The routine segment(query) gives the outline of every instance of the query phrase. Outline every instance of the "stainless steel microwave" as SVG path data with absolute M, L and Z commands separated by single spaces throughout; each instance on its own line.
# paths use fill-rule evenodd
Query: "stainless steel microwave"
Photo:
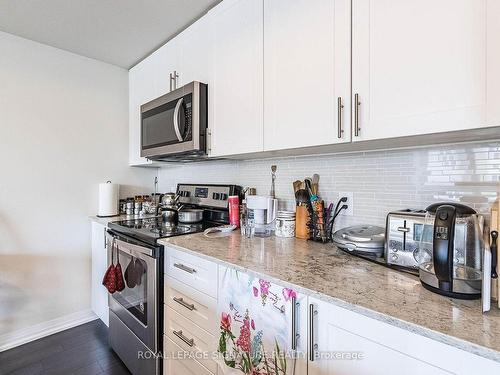
M 206 156 L 206 140 L 208 111 L 207 106 L 207 85 L 199 82 L 195 81 L 149 102 L 141 106 L 141 156 L 153 160 L 172 160 L 186 158 L 197 158 Z

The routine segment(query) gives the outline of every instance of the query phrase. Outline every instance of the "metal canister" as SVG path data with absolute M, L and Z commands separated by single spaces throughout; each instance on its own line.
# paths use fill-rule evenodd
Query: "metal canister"
M 126 202 L 126 215 L 134 215 L 134 202 L 133 198 L 128 198 Z

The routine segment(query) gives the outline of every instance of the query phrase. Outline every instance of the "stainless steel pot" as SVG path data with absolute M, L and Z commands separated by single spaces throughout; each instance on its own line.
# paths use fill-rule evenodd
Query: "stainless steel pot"
M 178 216 L 178 212 L 176 208 L 166 207 L 161 207 L 161 214 L 163 222 L 165 222 L 172 223 L 177 221 Z
M 203 210 L 201 209 L 185 209 L 183 210 L 179 210 L 178 213 L 178 218 L 179 222 L 184 223 L 196 223 L 202 221 L 203 217 Z
M 176 206 L 179 197 L 180 196 L 175 193 L 167 193 L 162 196 L 161 203 L 164 206 Z

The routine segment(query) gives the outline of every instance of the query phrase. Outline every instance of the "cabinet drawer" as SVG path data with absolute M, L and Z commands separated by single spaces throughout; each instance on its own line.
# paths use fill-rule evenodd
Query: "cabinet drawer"
M 217 334 L 219 327 L 217 315 L 217 303 L 216 299 L 205 294 L 172 278 L 167 276 L 165 279 L 164 294 L 165 304 L 180 314 L 196 324 L 210 333 Z
M 184 358 L 179 358 L 179 354 L 183 353 L 183 349 L 176 344 L 166 336 L 164 336 L 164 352 L 167 357 L 164 361 L 164 366 L 163 375 L 217 375 L 217 372 L 211 372 L 194 359 Z
M 207 294 L 212 297 L 217 298 L 217 264 L 178 250 L 167 248 L 166 249 L 165 274 L 169 275 L 195 289 Z

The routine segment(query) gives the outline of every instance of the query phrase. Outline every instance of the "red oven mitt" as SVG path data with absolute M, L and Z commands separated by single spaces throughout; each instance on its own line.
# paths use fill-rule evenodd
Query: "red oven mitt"
M 112 243 L 111 253 L 112 257 L 111 258 L 111 263 L 104 275 L 102 283 L 106 288 L 110 294 L 113 294 L 116 290 L 116 272 L 114 264 L 113 255 L 114 257 L 114 239 Z
M 124 290 L 125 286 L 125 284 L 123 276 L 122 269 L 121 265 L 119 261 L 119 250 L 118 246 L 116 246 L 117 252 L 117 263 L 115 267 L 115 287 L 116 291 L 120 291 Z

